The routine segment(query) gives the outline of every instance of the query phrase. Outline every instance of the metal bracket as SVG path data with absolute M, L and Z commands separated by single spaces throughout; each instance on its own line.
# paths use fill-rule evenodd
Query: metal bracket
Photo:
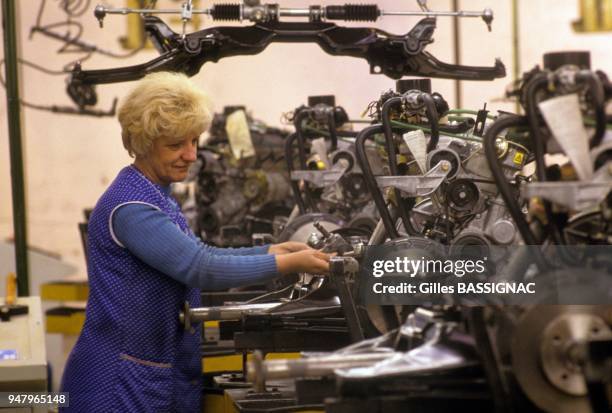
M 524 186 L 521 191 L 521 195 L 525 200 L 534 197 L 539 197 L 563 206 L 572 210 L 583 210 L 590 207 L 595 206 L 605 199 L 606 195 L 612 190 L 612 182 L 583 182 L 578 181 L 574 182 L 535 182 Z
M 111 69 L 85 70 L 75 66 L 69 81 L 74 90 L 79 90 L 77 86 L 113 83 L 137 80 L 152 72 L 161 71 L 179 71 L 191 76 L 197 74 L 205 62 L 216 62 L 223 58 L 241 55 L 254 55 L 262 52 L 272 42 L 293 43 L 317 43 L 327 54 L 360 58 L 368 61 L 372 73 L 385 75 L 395 79 L 410 75 L 438 78 L 473 80 L 491 80 L 505 76 L 505 66 L 497 59 L 494 67 L 462 66 L 441 62 L 423 49 L 431 42 L 437 21 L 432 17 L 420 20 L 408 34 L 394 35 L 374 28 L 362 27 L 340 27 L 333 23 L 317 22 L 266 22 L 244 27 L 238 26 L 214 27 L 183 35 L 174 32 L 158 17 L 146 15 L 145 20 L 145 30 L 151 37 L 161 56 L 142 64 Z
M 351 257 L 332 257 L 330 261 L 330 275 L 336 287 L 345 316 L 352 342 L 358 342 L 365 338 L 363 330 L 352 291 L 356 274 L 359 270 L 359 262 L 355 259 Z
M 335 165 L 329 170 L 316 171 L 312 170 L 297 170 L 291 172 L 291 179 L 295 181 L 302 180 L 310 183 L 317 188 L 323 188 L 337 183 L 347 170 L 347 167 L 339 167 Z
M 522 185 L 520 193 L 525 200 L 534 197 L 539 197 L 570 209 L 573 210 L 583 210 L 597 205 L 602 202 L 612 189 L 612 162 L 608 162 L 607 164 L 599 168 L 594 177 L 593 181 L 588 182 L 580 181 L 550 182 L 534 182 Z
M 438 189 L 444 181 L 451 170 L 450 162 L 442 160 L 422 176 L 382 176 L 376 177 L 377 185 L 382 188 L 391 187 L 398 189 L 407 195 L 413 197 L 429 195 Z

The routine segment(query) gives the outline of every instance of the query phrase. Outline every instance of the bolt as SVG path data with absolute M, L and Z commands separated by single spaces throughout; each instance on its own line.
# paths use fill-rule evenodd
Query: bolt
M 99 23 L 99 27 L 102 28 L 103 26 L 103 21 L 106 15 L 106 11 L 105 7 L 101 5 L 97 5 L 94 10 L 94 14 Z
M 486 8 L 483 12 L 482 18 L 483 20 L 487 26 L 489 32 L 491 31 L 492 27 L 493 16 L 493 12 L 490 8 Z

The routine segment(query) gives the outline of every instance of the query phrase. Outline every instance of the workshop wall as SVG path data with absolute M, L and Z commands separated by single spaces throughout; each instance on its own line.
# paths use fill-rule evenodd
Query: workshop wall
M 84 276 L 86 271 L 77 224 L 83 220 L 83 208 L 91 208 L 119 170 L 131 161 L 121 145 L 119 125 L 115 119 L 58 114 L 23 107 L 23 142 L 26 179 L 28 234 L 30 245 L 61 255 L 63 260 L 78 268 L 75 274 Z M 274 44 L 259 55 L 225 59 L 215 64 L 206 64 L 194 80 L 212 95 L 217 111 L 225 105 L 244 104 L 257 118 L 279 127 L 281 114 L 306 102 L 308 95 L 335 93 L 337 102 L 355 119 L 380 93 L 394 86 L 394 81 L 379 75 L 370 75 L 367 63 L 359 59 L 327 56 L 318 46 L 305 44 Z M 461 19 L 461 64 L 491 66 L 497 56 L 506 64 L 508 77 L 491 82 L 462 82 L 462 107 L 479 109 L 486 100 L 490 109 L 514 110 L 515 106 L 503 99 L 503 93 L 513 74 L 511 0 L 462 0 L 459 5 L 471 11 L 492 7 L 495 14 L 492 34 L 479 19 Z M 520 71 L 527 70 L 539 63 L 544 52 L 553 50 L 590 49 L 594 67 L 611 72 L 612 58 L 609 54 L 610 34 L 575 34 L 570 23 L 578 18 L 578 1 L 520 1 L 519 14 Z M 36 22 L 42 0 L 18 1 L 20 12 L 21 57 L 51 70 L 59 70 L 82 55 L 74 53 L 57 53 L 62 43 L 37 33 L 30 36 L 30 29 Z M 20 66 L 22 98 L 27 102 L 43 105 L 73 106 L 65 92 L 66 75 L 52 76 L 26 66 Z M 3 88 L 0 95 L 0 242 L 13 236 L 6 102 Z M 81 39 L 102 49 L 122 53 L 117 38 L 125 35 L 127 20 L 120 16 L 107 16 L 103 30 L 99 28 L 91 12 L 97 1 L 92 0 L 89 11 L 76 20 L 84 24 Z M 435 41 L 427 50 L 442 61 L 453 62 L 452 18 L 439 18 Z M 116 59 L 94 54 L 82 64 L 84 69 L 109 68 L 141 63 L 157 56 L 155 51 L 143 51 L 130 58 Z M 55 367 L 54 377 L 56 390 L 66 354 L 72 344 L 47 337 L 48 358 Z M 98 86 L 99 109 L 109 109 L 115 97 L 122 97 L 131 86 L 127 83 Z M 386 17 L 375 25 L 392 33 L 406 33 L 419 18 Z M 66 20 L 59 1 L 47 1 L 39 24 L 44 25 Z M 455 106 L 454 81 L 434 79 L 433 87 Z M 391 10 L 416 9 L 416 1 L 377 1 L 381 8 Z M 451 0 L 428 0 L 433 10 L 451 9 Z M 31 273 L 31 294 L 39 294 L 40 274 Z M 277 0 L 287 7 L 308 5 L 307 0 Z M 0 262 L 0 278 L 5 276 L 12 263 Z M 115 7 L 125 7 L 125 1 L 115 0 L 106 2 Z M 71 36 L 78 32 L 78 27 L 73 25 L 68 28 Z M 324 5 L 344 2 L 322 0 L 317 2 Z M 159 0 L 159 6 L 168 5 L 169 0 Z M 0 295 L 4 294 L 4 282 L 0 286 Z M 58 32 L 66 31 L 67 27 L 58 27 Z
M 119 169 L 131 161 L 121 146 L 119 125 L 115 119 L 65 115 L 23 108 L 23 138 L 27 188 L 29 244 L 61 255 L 64 260 L 76 266 L 80 275 L 86 273 L 77 225 L 82 219 L 82 209 L 92 207 Z M 345 107 L 352 117 L 358 117 L 370 102 L 382 91 L 393 87 L 394 82 L 384 76 L 370 75 L 367 63 L 359 59 L 327 56 L 318 46 L 305 44 L 274 44 L 259 55 L 224 59 L 215 64 L 206 64 L 194 80 L 211 94 L 217 110 L 229 104 L 244 104 L 256 117 L 274 125 L 280 125 L 281 114 L 306 102 L 307 95 L 335 93 L 337 103 Z M 511 1 L 465 0 L 459 5 L 469 10 L 480 10 L 491 6 L 496 14 L 491 34 L 480 19 L 461 19 L 462 64 L 491 66 L 497 56 L 505 63 L 509 77 L 491 82 L 462 82 L 463 107 L 478 108 L 487 100 L 491 109 L 513 110 L 515 106 L 503 100 L 503 93 L 513 74 Z M 526 70 L 540 62 L 542 53 L 551 50 L 584 48 L 591 50 L 594 66 L 609 71 L 612 67 L 612 57 L 605 54 L 610 34 L 575 34 L 570 23 L 578 17 L 578 1 L 540 1 L 520 2 L 520 70 Z M 61 43 L 37 34 L 29 37 L 30 28 L 35 24 L 40 1 L 20 2 L 21 57 L 53 70 L 58 70 L 80 56 L 74 53 L 58 53 Z M 28 102 L 50 105 L 72 105 L 65 92 L 65 76 L 51 76 L 22 65 L 21 97 Z M 91 11 L 79 19 L 84 25 L 81 39 L 103 49 L 122 52 L 117 40 L 126 31 L 126 18 L 119 16 L 107 16 L 104 29 L 99 29 Z M 13 236 L 7 127 L 2 127 L 0 133 L 0 240 Z M 443 61 L 452 62 L 452 19 L 439 18 L 434 42 L 427 50 Z M 155 57 L 155 51 L 143 51 L 128 59 L 115 59 L 95 54 L 83 63 L 84 69 L 116 67 L 139 63 Z M 109 109 L 114 97 L 123 97 L 130 83 L 98 86 L 99 109 Z M 393 33 L 403 33 L 409 30 L 418 18 L 386 17 L 376 26 Z M 47 24 L 66 19 L 57 2 L 47 2 L 41 24 Z M 432 85 L 454 106 L 454 81 L 434 80 Z M 416 9 L 416 1 L 377 1 L 382 9 L 395 10 L 403 8 Z M 439 10 L 450 9 L 451 0 L 429 0 L 429 7 Z M 6 100 L 2 89 L 0 105 L 0 122 L 6 126 Z M 283 0 L 282 5 L 301 6 L 309 3 L 303 0 Z M 125 6 L 124 2 L 117 0 L 107 3 L 117 7 Z M 39 292 L 33 280 L 32 294 Z M 338 2 L 319 1 L 324 5 Z

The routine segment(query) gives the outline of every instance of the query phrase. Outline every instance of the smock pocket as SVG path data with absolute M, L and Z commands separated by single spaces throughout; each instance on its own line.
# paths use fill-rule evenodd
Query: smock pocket
M 120 353 L 119 371 L 115 397 L 117 410 L 125 412 L 171 412 L 172 408 L 173 372 L 172 364 L 145 360 L 131 356 L 125 353 Z

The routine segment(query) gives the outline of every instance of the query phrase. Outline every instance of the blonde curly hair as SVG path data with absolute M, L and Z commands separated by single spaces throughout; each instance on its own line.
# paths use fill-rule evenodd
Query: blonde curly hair
M 118 119 L 122 129 L 122 138 L 124 147 L 132 157 L 144 156 L 149 152 L 154 140 L 159 138 L 168 139 L 200 135 L 209 127 L 212 119 L 212 108 L 209 98 L 191 82 L 187 76 L 181 73 L 171 72 L 157 72 L 148 75 L 138 83 L 122 102 L 118 112 Z

